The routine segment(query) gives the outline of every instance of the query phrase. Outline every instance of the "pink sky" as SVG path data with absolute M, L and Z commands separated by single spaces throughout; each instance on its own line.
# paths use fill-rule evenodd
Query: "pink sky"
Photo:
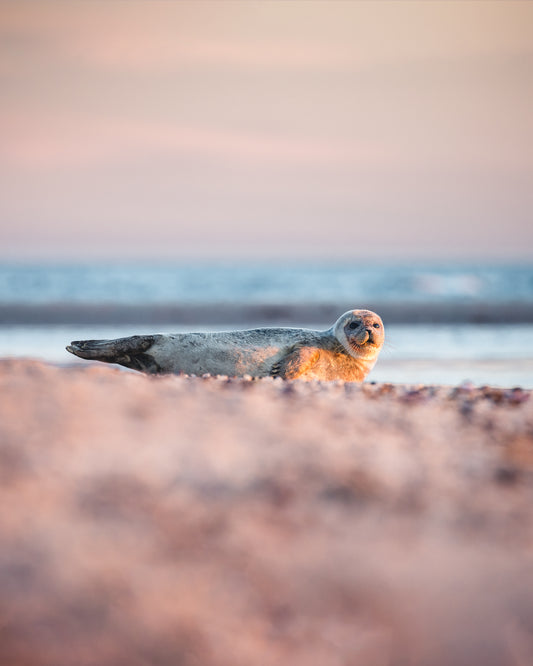
M 0 173 L 2 180 L 0 258 L 48 257 L 287 257 L 407 258 L 416 257 L 533 258 L 533 3 L 509 1 L 415 2 L 198 1 L 3 1 L 0 5 L 0 70 L 2 97 L 0 112 Z

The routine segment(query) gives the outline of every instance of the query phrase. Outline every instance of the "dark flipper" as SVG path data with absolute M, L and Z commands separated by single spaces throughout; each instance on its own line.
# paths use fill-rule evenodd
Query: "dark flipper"
M 129 337 L 112 340 L 97 340 L 73 341 L 66 349 L 71 353 L 83 359 L 119 364 L 125 367 L 152 374 L 160 373 L 161 369 L 152 356 L 146 353 L 160 336 L 156 335 L 138 335 Z

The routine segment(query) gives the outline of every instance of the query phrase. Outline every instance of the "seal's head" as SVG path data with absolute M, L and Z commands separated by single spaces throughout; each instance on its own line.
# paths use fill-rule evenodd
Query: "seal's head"
M 333 328 L 333 332 L 336 338 L 351 356 L 357 358 L 375 362 L 384 342 L 384 330 L 383 323 L 380 317 L 372 311 L 366 310 L 353 310 L 345 313 L 338 319 Z

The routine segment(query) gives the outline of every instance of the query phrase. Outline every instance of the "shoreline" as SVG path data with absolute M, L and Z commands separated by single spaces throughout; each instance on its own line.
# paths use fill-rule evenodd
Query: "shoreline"
M 155 663 L 212 666 L 291 663 L 297 666 L 335 666 L 342 663 L 454 666 L 470 663 L 499 666 L 527 663 L 533 648 L 533 557 L 533 391 L 519 389 L 286 381 L 173 376 L 149 377 L 103 365 L 58 367 L 33 360 L 0 360 L 0 614 L 4 617 L 0 661 L 15 666 L 65 666 L 85 660 L 103 666 Z
M 328 327 L 343 313 L 355 307 L 353 302 L 323 303 L 234 303 L 121 303 L 59 302 L 55 303 L 0 303 L 0 325 L 44 325 L 75 324 L 97 325 L 110 324 L 152 325 L 224 325 L 228 324 L 254 327 L 280 325 L 286 326 L 321 325 Z M 441 324 L 450 323 L 495 324 L 499 323 L 516 324 L 533 324 L 533 303 L 526 301 L 446 301 L 383 302 L 372 300 L 357 305 L 378 313 L 389 324 Z

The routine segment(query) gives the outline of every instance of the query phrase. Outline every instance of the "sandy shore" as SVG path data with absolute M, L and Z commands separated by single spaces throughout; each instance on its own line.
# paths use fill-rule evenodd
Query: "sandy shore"
M 66 369 L 29 361 L 0 361 L 0 664 L 32 666 L 112 665 L 145 666 L 341 666 L 468 666 L 533 665 L 533 397 L 523 390 L 303 383 L 172 377 L 150 378 L 104 366 Z

